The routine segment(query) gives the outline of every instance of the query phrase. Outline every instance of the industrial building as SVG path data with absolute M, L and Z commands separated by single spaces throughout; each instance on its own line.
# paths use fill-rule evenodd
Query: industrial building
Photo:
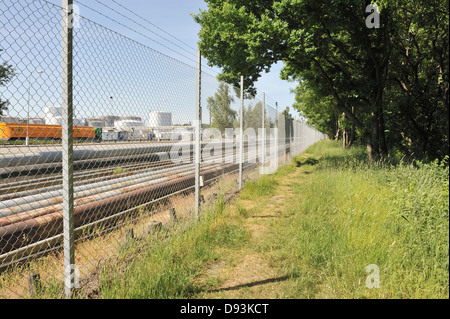
M 111 115 L 106 115 L 108 116 L 86 118 L 86 125 L 91 127 L 104 128 L 114 127 L 115 126 L 115 122 L 120 121 L 128 121 L 126 120 L 135 121 L 141 121 L 143 120 L 139 117 L 127 116 L 123 116 L 123 117 Z
M 28 120 L 29 124 L 42 125 L 46 124 L 45 123 L 45 118 L 37 117 L 30 117 Z M 25 123 L 27 122 L 27 119 L 26 119 L 21 122 Z
M 22 123 L 22 119 L 16 117 L 6 116 L 0 116 L 0 123 L 13 123 L 18 124 Z
M 153 138 L 160 139 L 171 139 L 172 121 L 172 113 L 169 112 L 153 111 L 149 113 L 149 127 L 154 129 L 152 131 Z M 164 128 L 167 127 L 167 129 Z
M 0 123 L 6 123 L 21 124 L 25 124 L 30 123 L 28 124 L 44 125 L 45 123 L 45 119 L 41 117 L 31 117 L 27 119 L 28 118 L 21 118 L 9 116 L 4 115 L 6 116 L 0 116 Z
M 45 115 L 44 120 L 45 118 L 45 124 L 48 125 L 61 125 L 62 127 L 63 122 L 62 118 L 63 114 L 62 107 L 60 106 L 49 106 L 51 107 L 46 107 L 44 111 Z M 74 118 L 73 121 L 73 126 L 86 126 L 86 124 L 84 120 Z

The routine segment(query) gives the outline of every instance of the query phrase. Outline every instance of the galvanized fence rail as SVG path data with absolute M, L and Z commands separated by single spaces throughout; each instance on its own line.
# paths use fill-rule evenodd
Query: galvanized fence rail
M 74 26 L 73 0 L 63 0 L 61 8 L 43 0 L 23 1 L 4 0 L 0 4 L 0 28 L 2 35 L 0 49 L 0 298 L 70 297 L 75 289 L 82 288 L 105 261 L 114 257 L 127 241 L 136 236 L 144 236 L 156 225 L 183 221 L 192 222 L 199 218 L 206 196 L 214 202 L 222 179 L 235 182 L 234 191 L 241 190 L 246 179 L 272 173 L 325 136 L 303 122 L 288 118 L 279 112 L 277 103 L 264 93 L 251 96 L 244 91 L 245 84 L 241 78 L 241 87 L 232 87 L 202 70 L 201 53 L 197 54 L 196 67 L 181 62 L 83 17 L 78 17 Z

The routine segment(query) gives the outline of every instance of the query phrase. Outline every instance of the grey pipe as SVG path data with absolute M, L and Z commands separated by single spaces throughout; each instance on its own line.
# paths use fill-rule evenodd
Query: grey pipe
M 189 164 L 171 168 L 148 172 L 137 175 L 134 175 L 112 180 L 86 185 L 78 186 L 74 188 L 75 200 L 87 196 L 91 196 L 103 192 L 105 188 L 110 191 L 118 188 L 141 183 L 147 181 L 149 177 L 166 173 L 181 173 L 189 170 L 193 168 L 194 164 Z M 5 217 L 9 216 L 30 210 L 42 208 L 54 204 L 55 198 L 62 197 L 62 189 L 52 191 L 4 201 L 0 203 L 0 217 Z

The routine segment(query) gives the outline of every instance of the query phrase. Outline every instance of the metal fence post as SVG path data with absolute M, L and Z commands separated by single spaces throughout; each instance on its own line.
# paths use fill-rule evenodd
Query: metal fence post
M 239 144 L 239 187 L 240 191 L 242 188 L 242 184 L 243 164 L 243 141 L 244 143 L 243 136 L 243 122 L 244 94 L 244 78 L 245 77 L 241 76 L 240 95 L 241 102 L 240 109 L 240 123 Z
M 66 298 L 70 298 L 75 281 L 75 272 L 74 233 L 74 203 L 73 180 L 73 30 L 72 26 L 73 12 L 73 0 L 62 0 L 62 112 L 63 116 L 62 125 L 62 150 L 63 180 L 63 206 L 64 264 L 65 292 Z
M 266 105 L 265 100 L 265 94 L 263 91 L 262 114 L 262 137 L 261 135 L 262 142 L 261 159 L 262 163 L 261 168 L 261 173 L 265 174 L 264 173 L 265 165 L 266 145 L 265 118 L 265 109 Z
M 201 51 L 199 50 L 197 54 L 197 81 L 196 104 L 196 113 L 195 136 L 195 153 L 194 157 L 195 165 L 195 218 L 197 219 L 199 215 L 200 199 L 200 177 L 201 145 L 201 118 L 202 120 L 201 103 Z
M 275 127 L 275 145 L 276 163 L 276 167 L 278 170 L 279 158 L 279 121 L 278 106 L 278 102 L 276 102 L 275 105 Z

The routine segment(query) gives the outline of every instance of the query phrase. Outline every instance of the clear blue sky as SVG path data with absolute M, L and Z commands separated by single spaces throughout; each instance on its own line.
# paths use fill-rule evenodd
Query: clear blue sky
M 197 47 L 200 26 L 194 21 L 191 15 L 207 9 L 207 4 L 202 0 L 114 0 L 118 3 L 129 9 L 179 39 L 193 48 Z M 189 47 L 190 54 L 156 36 L 146 29 L 147 28 L 159 34 L 166 36 L 163 32 L 138 18 L 134 21 L 142 25 L 146 28 L 141 27 L 101 4 L 103 3 L 115 10 L 127 16 L 132 16 L 129 12 L 110 0 L 74 0 L 79 6 L 81 15 L 142 43 L 183 62 L 195 65 L 194 51 Z M 279 103 L 280 109 L 292 105 L 295 101 L 295 95 L 290 93 L 290 88 L 295 88 L 295 83 L 290 83 L 279 78 L 282 62 L 272 67 L 271 73 L 263 74 L 257 85 L 258 91 L 265 92 L 270 99 Z M 170 50 L 106 18 L 89 8 L 94 9 L 123 24 L 139 31 L 172 49 Z M 185 48 L 187 47 L 168 36 L 169 40 Z M 60 4 L 61 0 L 49 0 L 53 3 Z M 204 72 L 214 73 L 205 68 Z M 174 51 L 182 52 L 184 56 L 178 54 Z M 194 59 L 188 62 L 186 57 Z
M 81 16 L 92 21 L 87 24 L 85 19 L 78 32 L 78 44 L 75 59 L 78 63 L 79 69 L 74 80 L 78 90 L 75 103 L 81 106 L 76 117 L 81 118 L 103 115 L 120 111 L 121 115 L 137 115 L 147 119 L 147 109 L 177 111 L 185 102 L 195 98 L 195 92 L 191 89 L 192 71 L 179 75 L 179 69 L 185 69 L 173 60 L 181 61 L 185 65 L 195 67 L 195 58 L 200 26 L 195 23 L 191 15 L 207 9 L 206 2 L 199 0 L 73 0 L 79 7 Z M 30 116 L 42 116 L 43 107 L 59 104 L 60 79 L 59 75 L 60 61 L 60 14 L 58 8 L 51 8 L 48 3 L 61 7 L 61 0 L 31 0 L 27 2 L 8 0 L 1 1 L 0 10 L 3 14 L 0 18 L 0 36 L 4 37 L 0 44 L 4 51 L 0 55 L 0 61 L 5 60 L 17 67 L 19 75 L 14 78 L 7 88 L 1 88 L 0 93 L 11 102 L 10 115 L 25 117 L 27 105 L 31 105 Z M 257 85 L 258 91 L 266 93 L 268 105 L 278 101 L 280 111 L 294 103 L 295 97 L 290 91 L 296 84 L 280 80 L 279 76 L 282 63 L 273 66 L 271 73 L 263 74 Z M 158 65 L 147 63 L 138 63 L 130 64 L 135 58 L 152 60 L 151 50 L 146 50 L 125 38 L 131 39 L 171 58 L 157 57 Z M 190 110 L 176 118 L 174 122 L 184 122 L 193 115 Z M 154 92 L 150 92 L 147 97 L 141 94 L 145 85 L 154 83 Z M 136 106 L 135 110 L 127 110 L 129 114 L 123 113 L 131 99 Z M 220 70 L 203 67 L 203 71 L 215 76 Z M 215 94 L 212 85 L 210 91 L 205 90 L 205 96 Z M 28 86 L 31 82 L 31 99 L 28 104 Z M 36 74 L 36 69 L 45 69 L 45 75 Z M 105 32 L 102 26 L 115 32 Z M 182 43 L 168 35 L 164 31 L 182 41 Z M 179 86 L 172 87 L 174 82 L 180 82 Z M 115 95 L 113 100 L 109 100 L 109 95 Z M 140 17 L 126 10 L 136 12 Z M 161 66 L 166 60 L 168 65 Z M 148 64 L 146 70 L 141 68 Z M 128 72 L 127 65 L 132 72 Z

